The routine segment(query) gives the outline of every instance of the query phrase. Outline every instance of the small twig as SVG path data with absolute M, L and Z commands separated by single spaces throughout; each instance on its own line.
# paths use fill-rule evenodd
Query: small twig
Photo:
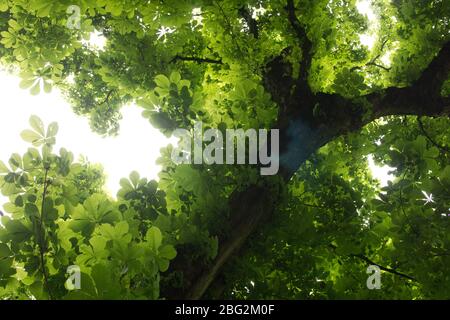
M 450 148 L 439 144 L 428 134 L 424 127 L 424 125 L 422 121 L 420 115 L 417 119 L 419 126 L 420 129 L 424 136 L 436 147 L 445 152 L 450 152 Z
M 369 62 L 363 66 L 355 66 L 350 69 L 350 71 L 360 70 L 361 68 L 369 66 L 374 66 L 382 69 L 386 71 L 390 71 L 391 69 L 391 67 L 386 67 L 382 65 L 371 61 L 372 62 Z
M 408 275 L 402 273 L 390 268 L 385 267 L 373 261 L 365 256 L 361 254 L 353 254 L 350 256 L 355 257 L 364 261 L 370 265 L 374 265 L 378 267 L 382 270 L 399 276 L 410 280 L 413 281 L 417 281 L 416 279 Z
M 386 67 L 376 62 L 381 56 L 384 50 L 384 48 L 388 41 L 388 39 L 385 39 L 381 45 L 379 53 L 370 61 L 364 65 L 362 66 L 356 66 L 351 68 L 350 71 L 353 71 L 361 69 L 362 67 L 373 66 L 380 68 L 386 71 L 390 71 L 391 69 L 391 67 Z
M 300 202 L 298 202 L 299 205 L 309 207 L 316 208 L 320 209 L 329 210 L 330 208 L 324 206 L 316 205 Z
M 450 256 L 450 253 L 440 253 L 438 254 L 437 252 L 436 254 L 432 254 L 433 257 L 439 257 L 446 256 Z
M 407 279 L 413 281 L 417 281 L 416 279 L 410 276 L 387 267 L 385 267 L 375 262 L 362 254 L 351 254 L 348 256 L 357 258 L 364 261 L 370 265 L 374 265 L 378 267 L 382 270 L 396 275 Z M 335 251 L 338 247 L 332 244 L 329 244 L 329 248 L 330 247 Z
M 185 57 L 177 55 L 168 63 L 172 63 L 179 60 L 182 61 L 189 61 L 199 63 L 204 63 L 219 64 L 223 64 L 222 59 L 218 60 L 211 59 L 207 58 L 189 57 Z
M 100 106 L 104 104 L 109 102 L 110 97 L 114 91 L 112 88 L 108 93 L 106 97 L 103 102 L 100 103 Z
M 391 69 L 391 67 L 386 67 L 380 64 L 378 64 L 374 62 L 368 62 L 370 63 L 366 64 L 366 66 L 374 66 L 385 70 L 386 71 L 390 71 Z

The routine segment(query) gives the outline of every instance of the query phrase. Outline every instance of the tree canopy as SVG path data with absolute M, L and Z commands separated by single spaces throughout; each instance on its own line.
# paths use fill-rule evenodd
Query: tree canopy
M 171 159 L 172 145 L 161 150 L 159 181 L 149 181 L 133 172 L 123 180 L 116 200 L 101 190 L 105 178 L 100 166 L 75 160 L 69 150 L 53 150 L 58 129 L 56 122 L 47 127 L 34 115 L 21 137 L 33 145 L 24 155 L 13 154 L 8 164 L 0 163 L 0 189 L 10 199 L 0 225 L 0 297 L 8 299 L 173 299 L 179 298 L 292 299 L 339 299 L 344 298 L 411 299 L 450 298 L 450 3 L 444 0 L 383 0 L 370 3 L 379 22 L 372 49 L 362 44 L 359 36 L 369 30 L 370 20 L 358 11 L 356 0 L 107 0 L 0 0 L 0 64 L 21 74 L 21 87 L 36 95 L 59 87 L 72 105 L 74 113 L 88 117 L 93 131 L 105 136 L 119 133 L 120 107 L 132 102 L 143 108 L 142 116 L 169 137 L 176 128 L 190 129 L 199 120 L 208 128 L 280 129 L 280 174 L 262 177 L 257 165 L 176 165 Z M 383 187 L 372 177 L 366 160 L 370 154 L 379 165 L 389 165 L 395 178 Z M 366 268 L 374 264 L 382 270 L 382 290 L 368 290 Z M 73 264 L 81 267 L 81 290 L 73 290 L 66 282 L 66 269 Z M 107 39 L 104 49 L 90 47 L 86 42 L 95 30 Z M 142 137 L 144 147 L 151 147 L 152 137 Z

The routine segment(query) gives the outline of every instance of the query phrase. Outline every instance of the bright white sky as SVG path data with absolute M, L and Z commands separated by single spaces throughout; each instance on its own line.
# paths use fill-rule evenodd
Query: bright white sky
M 126 106 L 122 108 L 123 119 L 120 123 L 121 129 L 118 137 L 103 138 L 92 132 L 87 119 L 75 115 L 70 106 L 64 99 L 59 91 L 54 89 L 51 94 L 42 93 L 37 96 L 31 96 L 28 90 L 19 89 L 19 78 L 0 71 L 0 138 L 0 159 L 7 163 L 11 154 L 16 153 L 23 154 L 31 145 L 23 141 L 19 135 L 22 130 L 29 128 L 28 120 L 30 115 L 34 114 L 40 117 L 46 125 L 53 121 L 59 122 L 59 130 L 55 151 L 62 147 L 74 153 L 76 160 L 80 154 L 86 156 L 90 162 L 102 164 L 107 175 L 106 190 L 115 196 L 119 188 L 119 179 L 128 176 L 131 171 L 136 170 L 144 177 L 156 179 L 161 167 L 154 164 L 160 153 L 160 149 L 171 142 L 140 115 L 142 109 L 135 106 Z M 0 198 L 0 203 L 4 204 L 8 200 Z
M 373 10 L 370 0 L 360 0 L 362 1 L 357 1 L 356 5 L 357 9 L 362 15 L 366 15 L 369 21 L 369 27 L 367 33 L 360 35 L 360 42 L 365 45 L 370 49 L 372 49 L 375 42 L 377 38 L 377 34 L 379 27 L 379 20 L 377 16 Z

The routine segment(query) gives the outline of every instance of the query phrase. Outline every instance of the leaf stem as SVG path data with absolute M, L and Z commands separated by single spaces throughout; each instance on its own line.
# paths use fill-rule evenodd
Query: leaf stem
M 45 230 L 44 221 L 45 217 L 44 210 L 44 206 L 48 188 L 48 174 L 50 168 L 46 167 L 44 177 L 44 188 L 42 196 L 41 212 L 40 221 L 40 228 L 39 232 L 40 234 L 40 238 L 38 244 L 39 245 L 40 257 L 41 271 L 43 275 L 44 281 L 44 286 L 48 293 L 50 300 L 54 300 L 49 286 L 48 275 L 44 265 L 46 264 L 45 257 L 46 250 L 45 247 Z
M 445 152 L 450 152 L 450 148 L 439 144 L 432 138 L 431 137 L 425 129 L 422 121 L 422 117 L 418 116 L 417 119 L 419 126 L 420 129 L 423 134 L 431 143 L 432 144 L 439 149 Z

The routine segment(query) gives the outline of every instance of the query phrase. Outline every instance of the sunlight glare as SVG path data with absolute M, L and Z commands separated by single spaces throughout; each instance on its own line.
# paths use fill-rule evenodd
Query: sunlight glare
M 20 132 L 29 127 L 28 120 L 30 115 L 34 114 L 40 117 L 46 126 L 53 121 L 58 122 L 60 130 L 57 136 L 57 143 L 54 150 L 58 153 L 61 146 L 73 152 L 75 160 L 82 154 L 92 163 L 98 163 L 102 165 L 107 176 L 105 190 L 114 197 L 119 188 L 119 179 L 128 176 L 131 171 L 136 170 L 144 177 L 155 180 L 161 168 L 154 163 L 160 154 L 160 149 L 173 142 L 151 126 L 149 122 L 141 116 L 141 109 L 134 105 L 122 107 L 123 118 L 120 123 L 121 129 L 118 136 L 103 138 L 92 132 L 89 126 L 88 119 L 75 115 L 70 106 L 63 98 L 61 93 L 55 88 L 50 95 L 42 93 L 37 96 L 31 96 L 28 91 L 19 88 L 20 79 L 3 71 L 0 71 L 0 85 L 2 97 L 2 104 L 0 110 L 0 135 L 2 139 L 0 143 L 0 160 L 7 163 L 12 153 L 24 154 L 31 145 L 21 139 Z M 0 195 L 0 207 L 9 200 Z
M 371 50 L 372 50 L 377 39 L 377 35 L 379 27 L 379 20 L 372 7 L 371 0 L 361 0 L 356 3 L 357 10 L 358 10 L 360 14 L 367 16 L 369 23 L 369 27 L 367 33 L 360 35 L 360 42 Z
M 374 161 L 373 155 L 369 155 L 368 160 L 369 168 L 373 178 L 378 180 L 380 183 L 380 187 L 384 187 L 388 185 L 388 181 L 391 181 L 396 177 L 392 174 L 388 172 L 395 170 L 395 168 L 390 167 L 386 165 L 384 166 L 378 166 Z

